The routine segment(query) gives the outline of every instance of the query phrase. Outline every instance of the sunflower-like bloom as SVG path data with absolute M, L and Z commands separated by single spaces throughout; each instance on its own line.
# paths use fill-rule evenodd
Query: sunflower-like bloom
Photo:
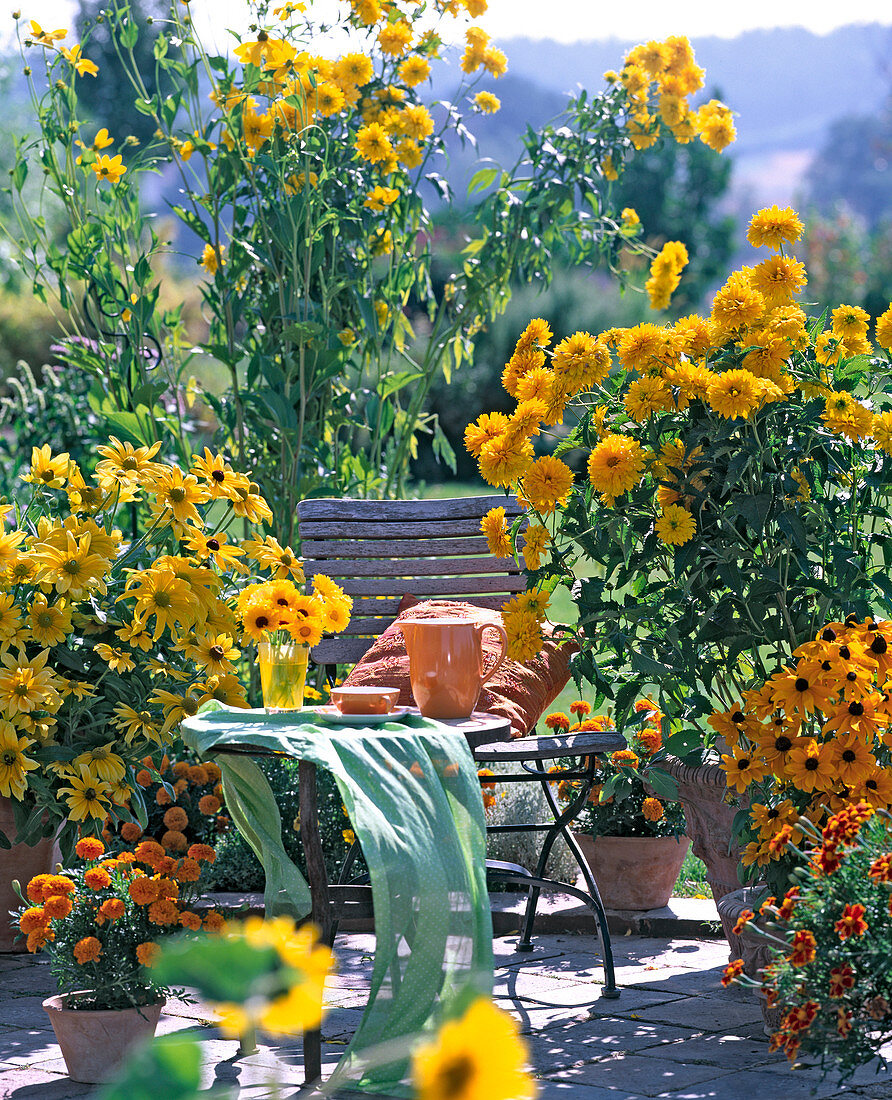
M 673 409 L 675 405 L 670 387 L 662 377 L 648 376 L 631 383 L 624 398 L 624 407 L 631 418 L 639 423 L 649 418 L 652 414 Z
M 135 618 L 146 622 L 154 616 L 155 624 L 152 637 L 156 642 L 166 628 L 174 635 L 178 626 L 187 629 L 195 623 L 198 601 L 187 583 L 168 570 L 151 568 L 134 574 L 128 580 L 125 592 L 118 600 L 136 600 L 133 612 Z
M 754 247 L 766 246 L 774 250 L 779 250 L 784 243 L 793 244 L 801 237 L 804 227 L 796 212 L 790 207 L 782 208 L 774 205 L 757 212 L 751 219 L 747 233 L 747 241 Z
M 762 395 L 756 377 L 746 370 L 734 369 L 714 376 L 707 390 L 707 402 L 714 411 L 724 418 L 731 419 L 740 417 L 745 418 L 760 404 Z
M 0 656 L 0 706 L 7 716 L 27 715 L 36 710 L 56 710 L 62 701 L 58 689 L 61 683 L 51 670 L 46 667 L 49 650 L 44 649 L 30 660 L 22 653 L 15 655 L 7 653 Z
M 765 301 L 761 293 L 751 284 L 748 271 L 743 270 L 732 273 L 714 297 L 711 318 L 716 329 L 726 334 L 736 334 L 754 324 L 763 314 L 765 307 Z
M 765 260 L 752 269 L 750 276 L 750 283 L 763 297 L 767 305 L 772 307 L 787 304 L 806 286 L 807 279 L 805 266 L 794 257 L 776 255 Z
M 598 385 L 608 376 L 611 364 L 611 357 L 608 348 L 595 337 L 586 332 L 578 332 L 560 342 L 554 349 L 552 364 L 556 386 L 569 395 L 574 395 L 584 390 L 589 390 Z
M 480 527 L 487 540 L 489 553 L 497 557 L 506 558 L 512 556 L 513 550 L 506 522 L 506 514 L 503 506 L 489 510 L 481 520 Z
M 202 520 L 196 506 L 206 502 L 210 497 L 210 491 L 200 483 L 194 475 L 188 474 L 184 475 L 178 467 L 171 467 L 163 473 L 156 483 L 155 506 L 159 512 L 170 514 L 177 523 L 184 524 L 191 523 L 197 526 L 202 526 Z
M 39 768 L 38 763 L 25 755 L 26 751 L 35 743 L 32 739 L 21 736 L 11 722 L 0 719 L 0 794 L 8 798 L 23 799 L 27 786 L 27 773 Z
M 660 540 L 668 545 L 682 545 L 688 542 L 694 535 L 696 531 L 696 523 L 693 516 L 687 509 L 675 504 L 671 504 L 664 508 L 660 517 L 655 524 L 655 531 Z
M 109 483 L 134 488 L 148 486 L 164 474 L 168 467 L 153 461 L 162 444 L 157 442 L 149 447 L 135 447 L 127 441 L 123 442 L 111 435 L 110 444 L 97 447 L 97 451 L 104 457 L 96 466 L 96 476 L 103 488 Z
M 89 532 L 77 538 L 71 530 L 65 529 L 63 546 L 52 545 L 48 540 L 34 542 L 33 555 L 38 567 L 36 579 L 39 583 L 52 583 L 59 594 L 76 601 L 85 597 L 91 589 L 103 590 L 103 578 L 110 568 L 110 560 L 92 550 L 92 536 Z
M 31 465 L 28 473 L 22 476 L 22 480 L 40 485 L 46 488 L 63 488 L 68 478 L 70 469 L 73 465 L 68 452 L 53 456 L 49 443 L 39 447 L 32 447 Z
M 542 556 L 546 547 L 551 540 L 551 535 L 545 527 L 539 524 L 530 524 L 524 532 L 524 542 L 523 553 L 525 565 L 528 570 L 537 570 L 540 566 Z
M 60 793 L 66 797 L 69 809 L 69 819 L 75 821 L 83 820 L 88 817 L 98 820 L 104 820 L 108 814 L 110 787 L 104 781 L 96 779 L 86 767 L 81 767 L 78 772 L 67 772 L 65 776 L 71 786 L 60 788 Z
M 727 786 L 743 794 L 751 783 L 760 781 L 765 776 L 765 767 L 752 753 L 738 746 L 733 749 L 731 755 L 722 755 L 720 767 L 725 771 Z
M 554 456 L 546 455 L 536 460 L 523 476 L 523 498 L 537 511 L 543 515 L 551 515 L 558 505 L 566 505 L 573 487 L 574 479 L 572 470 L 562 461 Z
M 601 493 L 605 502 L 630 490 L 641 481 L 645 461 L 639 441 L 614 433 L 605 436 L 592 451 L 588 461 L 588 473 L 591 484 Z
M 530 440 L 513 438 L 507 433 L 489 440 L 482 445 L 478 461 L 481 475 L 488 483 L 497 487 L 509 487 L 525 474 L 534 461 L 534 452 Z

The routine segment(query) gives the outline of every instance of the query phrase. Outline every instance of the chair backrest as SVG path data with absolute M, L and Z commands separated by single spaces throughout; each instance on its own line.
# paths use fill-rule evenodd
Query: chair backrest
M 318 664 L 355 663 L 396 617 L 402 597 L 408 593 L 421 598 L 459 599 L 486 608 L 500 608 L 509 596 L 525 589 L 525 580 L 515 559 L 490 556 L 479 522 L 490 508 L 504 506 L 508 523 L 522 512 L 515 498 L 486 496 L 410 501 L 377 501 L 342 499 L 307 499 L 297 505 L 301 551 L 307 577 L 320 573 L 332 577 L 354 600 L 352 619 L 344 633 L 323 641 L 312 650 L 312 658 Z

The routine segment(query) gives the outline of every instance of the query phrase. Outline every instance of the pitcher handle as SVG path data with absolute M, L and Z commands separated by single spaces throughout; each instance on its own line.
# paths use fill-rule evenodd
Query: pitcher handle
M 481 684 L 487 682 L 503 664 L 506 658 L 508 641 L 507 634 L 503 626 L 497 623 L 485 622 L 487 623 L 480 623 L 475 626 L 481 645 L 481 664 L 482 662 L 482 640 L 484 631 L 488 630 L 494 630 L 499 633 L 501 642 L 501 651 L 496 662 L 490 670 L 482 676 Z

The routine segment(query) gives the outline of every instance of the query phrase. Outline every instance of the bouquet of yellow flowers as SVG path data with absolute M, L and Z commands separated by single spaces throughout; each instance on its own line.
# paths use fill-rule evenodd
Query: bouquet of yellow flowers
M 803 840 L 805 823 L 821 828 L 830 816 L 859 801 L 879 810 L 892 808 L 892 695 L 889 691 L 892 666 L 892 622 L 869 619 L 861 623 L 852 615 L 843 622 L 827 623 L 812 640 L 794 650 L 795 663 L 785 665 L 764 683 L 744 693 L 742 699 L 711 716 L 709 723 L 724 739 L 729 749 L 721 758 L 729 789 L 749 798 L 741 835 L 742 864 L 750 869 L 749 876 L 767 878 L 771 892 L 778 896 L 788 887 L 791 871 L 802 862 L 798 849 Z M 826 845 L 815 858 L 828 861 L 834 859 Z
M 674 724 L 670 751 L 682 756 L 712 744 L 708 716 L 769 675 L 775 663 L 813 637 L 820 623 L 854 611 L 862 618 L 889 606 L 888 566 L 892 561 L 888 500 L 888 457 L 892 452 L 892 306 L 875 321 L 861 308 L 843 304 L 810 321 L 796 299 L 806 285 L 806 268 L 789 251 L 804 229 L 794 210 L 773 207 L 754 214 L 747 235 L 752 247 L 770 250 L 762 261 L 733 273 L 715 294 L 709 315 L 568 336 L 555 344 L 548 323 L 534 318 L 521 335 L 502 382 L 517 404 L 512 414 L 485 413 L 466 429 L 466 444 L 487 483 L 515 492 L 528 514 L 510 530 L 498 508 L 482 521 L 492 552 L 504 556 L 522 547 L 529 588 L 503 608 L 510 655 L 521 660 L 539 650 L 550 592 L 559 584 L 570 589 L 579 614 L 571 632 L 582 648 L 570 661 L 576 683 L 591 682 L 600 699 L 613 698 L 620 729 L 638 696 L 653 693 Z M 680 252 L 669 243 L 652 266 L 650 289 L 664 307 Z
M 213 847 L 194 843 L 181 858 L 171 857 L 156 841 L 144 840 L 132 850 L 108 857 L 102 841 L 90 835 L 76 843 L 77 865 L 60 873 L 36 875 L 25 888 L 28 905 L 20 911 L 18 924 L 32 953 L 46 948 L 51 956 L 51 969 L 69 1008 L 110 1009 L 148 1005 L 161 999 L 166 993 L 153 982 L 149 971 L 160 950 L 159 939 L 174 932 L 221 929 L 224 918 L 212 910 L 202 916 L 190 907 L 200 894 L 202 867 L 216 858 Z
M 11 525 L 0 537 L 0 794 L 12 799 L 18 839 L 28 842 L 59 830 L 66 854 L 81 830 L 99 830 L 106 818 L 147 826 L 139 773 L 145 756 L 159 760 L 182 718 L 210 699 L 246 707 L 246 693 L 236 674 L 238 624 L 234 606 L 239 585 L 253 577 L 272 576 L 279 583 L 304 574 L 292 550 L 271 537 L 233 538 L 232 524 L 239 521 L 245 533 L 272 514 L 256 486 L 207 449 L 187 470 L 158 460 L 159 444 L 140 448 L 112 437 L 90 477 L 65 454 L 52 455 L 49 445 L 34 449 L 21 500 L 3 509 Z

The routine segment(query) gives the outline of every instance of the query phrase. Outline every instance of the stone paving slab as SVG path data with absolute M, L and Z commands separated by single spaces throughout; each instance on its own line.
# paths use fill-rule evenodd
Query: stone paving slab
M 494 940 L 497 1002 L 517 1018 L 529 1044 L 531 1066 L 540 1083 L 539 1100 L 779 1100 L 830 1100 L 834 1097 L 892 1100 L 888 1077 L 875 1078 L 863 1070 L 846 1090 L 824 1079 L 814 1065 L 792 1073 L 783 1058 L 768 1053 L 758 1004 L 745 990 L 721 988 L 718 979 L 728 956 L 724 943 L 705 939 L 618 937 L 614 944 L 621 999 L 603 998 L 603 969 L 595 936 L 564 934 L 538 937 L 533 953 L 516 953 L 516 935 Z M 41 1000 L 53 991 L 48 966 L 29 956 L 0 957 L 0 1100 L 74 1100 L 95 1095 L 95 1088 L 69 1082 Z M 311 1100 L 312 1090 L 302 1089 L 301 1040 L 263 1040 L 255 1053 L 239 1058 L 237 1041 L 221 1037 L 209 1006 L 177 999 L 166 1006 L 158 1033 L 196 1034 L 202 1047 L 202 1087 L 228 1086 L 239 1100 Z M 338 938 L 339 971 L 326 990 L 330 1009 L 323 1026 L 323 1061 L 331 1069 L 360 1021 L 374 953 L 374 936 L 359 934 Z M 337 1100 L 360 1100 L 359 1094 L 343 1092 Z

